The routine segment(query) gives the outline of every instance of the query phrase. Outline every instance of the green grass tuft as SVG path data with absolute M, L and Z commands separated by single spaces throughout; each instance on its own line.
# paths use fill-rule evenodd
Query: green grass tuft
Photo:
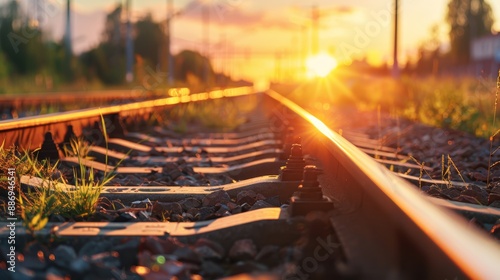
M 113 179 L 116 174 L 112 172 L 105 172 L 103 177 L 98 181 L 92 168 L 87 168 L 82 161 L 88 158 L 88 153 L 90 149 L 90 144 L 82 139 L 72 139 L 69 146 L 64 148 L 66 156 L 77 156 L 79 164 L 73 171 L 74 187 L 70 188 L 68 183 L 58 168 L 59 162 L 54 163 L 44 160 L 38 161 L 31 152 L 26 151 L 21 155 L 17 155 L 14 148 L 6 149 L 4 145 L 0 145 L 0 164 L 7 166 L 16 166 L 18 177 L 20 183 L 20 175 L 29 175 L 39 177 L 43 179 L 41 186 L 36 188 L 18 189 L 18 199 L 19 213 L 27 229 L 32 232 L 42 229 L 47 223 L 52 215 L 60 215 L 67 218 L 87 217 L 95 212 L 103 187 Z M 108 138 L 103 116 L 101 116 L 104 137 L 106 144 L 106 150 L 108 150 L 107 142 Z M 108 157 L 106 152 L 106 165 Z

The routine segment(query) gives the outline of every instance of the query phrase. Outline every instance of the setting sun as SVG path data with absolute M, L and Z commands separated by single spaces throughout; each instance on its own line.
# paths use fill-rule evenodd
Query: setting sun
M 325 53 L 321 53 L 310 57 L 306 60 L 307 76 L 308 78 L 317 77 L 324 77 L 328 75 L 332 70 L 336 68 L 338 64 L 336 59 L 330 55 Z

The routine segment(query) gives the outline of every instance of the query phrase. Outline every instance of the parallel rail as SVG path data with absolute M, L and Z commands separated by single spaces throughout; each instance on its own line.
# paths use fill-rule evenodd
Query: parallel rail
M 368 275 L 381 279 L 391 278 L 395 272 L 397 278 L 420 279 L 452 279 L 464 277 L 475 279 L 494 279 L 500 275 L 496 265 L 500 260 L 500 245 L 482 232 L 469 226 L 458 216 L 433 204 L 410 184 L 396 176 L 325 125 L 311 114 L 276 92 L 268 91 L 267 95 L 275 101 L 275 106 L 282 106 L 298 115 L 304 123 L 303 145 L 305 152 L 314 155 L 322 162 L 325 174 L 320 181 L 327 195 L 336 199 L 339 212 L 332 220 L 344 245 L 349 258 L 358 261 L 355 266 L 360 268 Z
M 132 89 L 87 91 L 37 92 L 29 93 L 7 94 L 0 94 L 0 117 L 3 119 L 14 119 L 38 114 L 36 113 L 58 112 L 93 107 L 109 106 L 111 104 L 120 104 L 155 99 L 160 97 L 185 95 L 190 92 L 188 88 L 173 88 L 161 90 L 149 90 L 144 87 L 138 86 Z
M 100 108 L 92 108 L 68 112 L 56 113 L 39 116 L 35 116 L 14 120 L 8 120 L 0 121 L 0 139 L 4 140 L 6 146 L 10 146 L 15 145 L 28 148 L 39 147 L 43 141 L 45 132 L 51 132 L 55 142 L 60 143 L 64 141 L 64 136 L 68 130 L 68 126 L 72 126 L 73 132 L 77 135 L 81 135 L 85 129 L 92 129 L 95 123 L 100 123 L 102 118 L 104 118 L 110 135 L 122 135 L 120 120 L 130 118 L 134 118 L 135 123 L 146 120 L 152 116 L 156 110 L 163 110 L 178 104 L 245 95 L 253 93 L 252 87 L 242 87 L 229 89 L 198 93 L 187 95 L 169 97 L 146 101 L 137 102 Z
M 302 108 L 276 92 L 269 90 L 259 95 L 264 113 L 278 131 L 293 125 L 296 136 L 301 136 L 304 153 L 316 158 L 324 173 L 319 179 L 324 194 L 335 202 L 335 210 L 330 217 L 330 221 L 339 237 L 349 266 L 362 279 L 495 279 L 499 277 L 500 245 L 484 233 L 470 226 L 458 215 L 437 205 L 417 191 L 412 185 L 395 175 Z M 251 95 L 251 88 L 195 94 L 189 96 L 161 99 L 99 109 L 82 110 L 76 113 L 63 113 L 37 118 L 29 118 L 24 120 L 0 122 L 0 140 L 5 139 L 7 145 L 14 144 L 36 147 L 42 143 L 44 132 L 51 130 L 56 143 L 62 142 L 68 125 L 72 125 L 75 133 L 79 136 L 85 127 L 91 126 L 103 116 L 123 121 L 127 117 L 136 120 L 147 118 L 155 111 L 182 103 L 230 97 Z M 220 227 L 225 228 L 248 222 L 257 218 L 249 214 L 238 221 L 236 217 L 211 224 L 196 223 L 182 224 L 174 229 L 155 228 L 157 234 L 178 232 L 178 236 L 189 236 L 196 233 L 197 226 L 207 233 Z M 281 220 L 280 224 L 285 227 L 286 212 L 277 210 L 254 212 L 268 222 Z M 84 223 L 63 227 L 73 234 L 78 234 L 78 228 L 86 228 Z M 97 232 L 106 232 L 104 224 L 95 224 L 87 228 L 95 228 Z M 198 190 L 203 194 L 206 190 Z

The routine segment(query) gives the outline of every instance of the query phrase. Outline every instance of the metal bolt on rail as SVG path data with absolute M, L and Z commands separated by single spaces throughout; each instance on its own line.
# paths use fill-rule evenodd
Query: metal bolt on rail
M 290 155 L 286 163 L 286 166 L 281 167 L 280 177 L 281 181 L 298 181 L 302 180 L 303 171 L 305 166 L 305 161 L 302 154 L 302 148 L 301 144 L 292 144 L 291 151 Z
M 107 132 L 110 137 L 114 137 L 119 138 L 123 137 L 125 134 L 125 130 L 120 120 L 120 116 L 119 113 L 115 113 L 109 115 L 105 117 L 105 121 L 106 127 L 108 131 Z
M 72 125 L 68 125 L 63 140 L 64 141 L 59 144 L 59 149 L 61 149 L 64 153 L 65 151 L 65 147 L 69 147 L 72 140 L 77 139 L 77 137 L 75 133 L 74 132 L 73 127 Z
M 333 202 L 323 195 L 321 187 L 318 181 L 318 175 L 323 172 L 314 165 L 308 165 L 304 167 L 303 179 L 296 194 L 291 198 L 290 211 L 292 216 L 306 215 L 308 212 L 315 211 L 322 211 L 326 212 L 334 209 L 334 205 Z
M 55 161 L 59 160 L 59 153 L 56 145 L 53 139 L 52 134 L 51 132 L 46 132 L 44 136 L 44 140 L 39 151 L 38 150 L 37 156 L 38 160 L 48 159 L 51 161 Z
M 288 159 L 291 153 L 291 148 L 293 144 L 300 144 L 300 138 L 295 136 L 294 129 L 293 127 L 288 127 L 287 131 L 283 140 L 283 151 L 280 157 L 281 160 L 285 160 Z

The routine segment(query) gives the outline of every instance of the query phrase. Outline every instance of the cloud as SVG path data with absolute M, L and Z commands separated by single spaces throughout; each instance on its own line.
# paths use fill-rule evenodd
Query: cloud
M 294 22 L 300 25 L 311 25 L 313 13 L 314 15 L 315 13 L 319 22 L 332 18 L 339 20 L 343 20 L 348 19 L 360 13 L 360 9 L 349 6 L 326 7 L 316 6 L 289 6 L 286 11 L 288 17 L 290 21 Z
M 260 27 L 264 26 L 270 28 L 290 28 L 296 25 L 292 22 L 290 22 L 286 16 L 276 11 L 269 10 L 264 12 L 260 11 L 252 11 L 242 9 L 241 0 L 216 0 L 212 1 L 202 0 L 193 0 L 186 5 L 181 11 L 182 17 L 197 21 L 203 21 L 203 10 L 208 8 L 211 23 L 227 26 L 245 27 L 251 30 L 256 27 Z

